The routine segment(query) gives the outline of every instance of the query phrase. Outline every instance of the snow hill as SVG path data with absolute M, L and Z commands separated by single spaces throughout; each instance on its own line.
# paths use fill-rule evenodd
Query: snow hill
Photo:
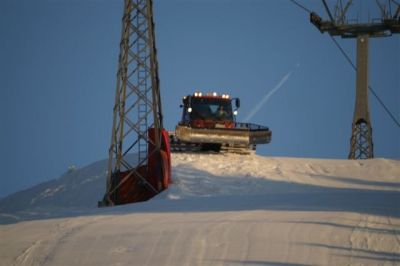
M 400 161 L 381 159 L 356 161 L 265 157 L 254 155 L 216 154 L 173 154 L 173 183 L 170 188 L 148 202 L 101 209 L 95 208 L 105 192 L 106 161 L 100 161 L 79 169 L 71 169 L 59 178 L 11 195 L 0 200 L 0 265 L 400 265 Z

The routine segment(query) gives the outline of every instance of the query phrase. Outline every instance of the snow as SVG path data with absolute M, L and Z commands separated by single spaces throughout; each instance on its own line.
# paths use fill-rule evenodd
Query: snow
M 266 157 L 254 155 L 218 154 L 183 154 L 173 154 L 173 183 L 170 188 L 148 202 L 101 209 L 95 207 L 105 191 L 106 161 L 100 161 L 83 168 L 73 168 L 59 178 L 0 199 L 0 265 L 400 265 L 400 161 L 383 159 L 362 160 L 362 161 Z

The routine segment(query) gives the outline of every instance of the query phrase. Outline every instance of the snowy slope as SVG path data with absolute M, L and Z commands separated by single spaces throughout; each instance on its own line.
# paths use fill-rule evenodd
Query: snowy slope
M 106 161 L 100 161 L 86 167 L 69 172 L 57 179 L 9 196 L 0 201 L 0 265 L 243 265 L 400 265 L 400 161 L 380 159 L 358 161 L 287 158 L 272 158 L 253 155 L 248 156 L 211 154 L 173 154 L 173 185 L 167 190 L 148 202 L 111 208 L 96 209 L 97 201 L 103 196 L 106 172 Z

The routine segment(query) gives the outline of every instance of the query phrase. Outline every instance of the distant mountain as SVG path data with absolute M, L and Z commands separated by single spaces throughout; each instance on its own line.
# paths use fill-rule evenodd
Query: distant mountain
M 97 203 L 94 199 L 101 199 L 105 190 L 106 160 L 102 160 L 89 165 L 80 169 L 71 169 L 60 177 L 56 179 L 39 184 L 31 188 L 20 191 L 10 195 L 0 200 L 0 213 L 22 213 L 26 215 L 28 212 L 34 215 L 36 211 L 50 210 L 60 208 L 86 208 L 95 207 Z

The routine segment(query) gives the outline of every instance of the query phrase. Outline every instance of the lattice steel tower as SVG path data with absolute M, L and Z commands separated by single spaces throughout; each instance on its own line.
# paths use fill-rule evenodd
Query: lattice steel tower
M 133 176 L 138 179 L 142 186 L 155 193 L 160 190 L 149 183 L 143 173 L 137 170 L 148 163 L 148 151 L 149 143 L 157 148 L 160 148 L 160 130 L 163 128 L 159 85 L 158 68 L 155 43 L 152 0 L 124 0 L 124 12 L 122 22 L 122 28 L 115 100 L 113 111 L 112 137 L 109 152 L 108 172 L 106 193 L 100 205 L 116 205 L 116 192 L 124 182 Z M 149 138 L 148 129 L 153 127 L 155 136 L 153 141 Z M 121 173 L 130 173 L 122 177 Z
M 372 130 L 368 102 L 368 47 L 370 37 L 385 37 L 390 36 L 394 33 L 400 33 L 400 5 L 393 1 L 389 0 L 384 4 L 377 0 L 376 2 L 382 14 L 379 22 L 367 23 L 346 23 L 346 14 L 353 1 L 349 0 L 344 4 L 342 0 L 338 0 L 335 9 L 333 16 L 325 0 L 322 1 L 330 19 L 324 22 L 314 11 L 310 15 L 310 20 L 322 33 L 326 31 L 332 36 L 340 36 L 343 38 L 357 38 L 357 64 L 356 69 L 357 73 L 356 84 L 356 98 L 352 126 L 352 134 L 350 142 L 350 148 L 349 159 L 362 159 L 373 158 L 373 151 Z M 396 6 L 392 15 L 392 3 Z

